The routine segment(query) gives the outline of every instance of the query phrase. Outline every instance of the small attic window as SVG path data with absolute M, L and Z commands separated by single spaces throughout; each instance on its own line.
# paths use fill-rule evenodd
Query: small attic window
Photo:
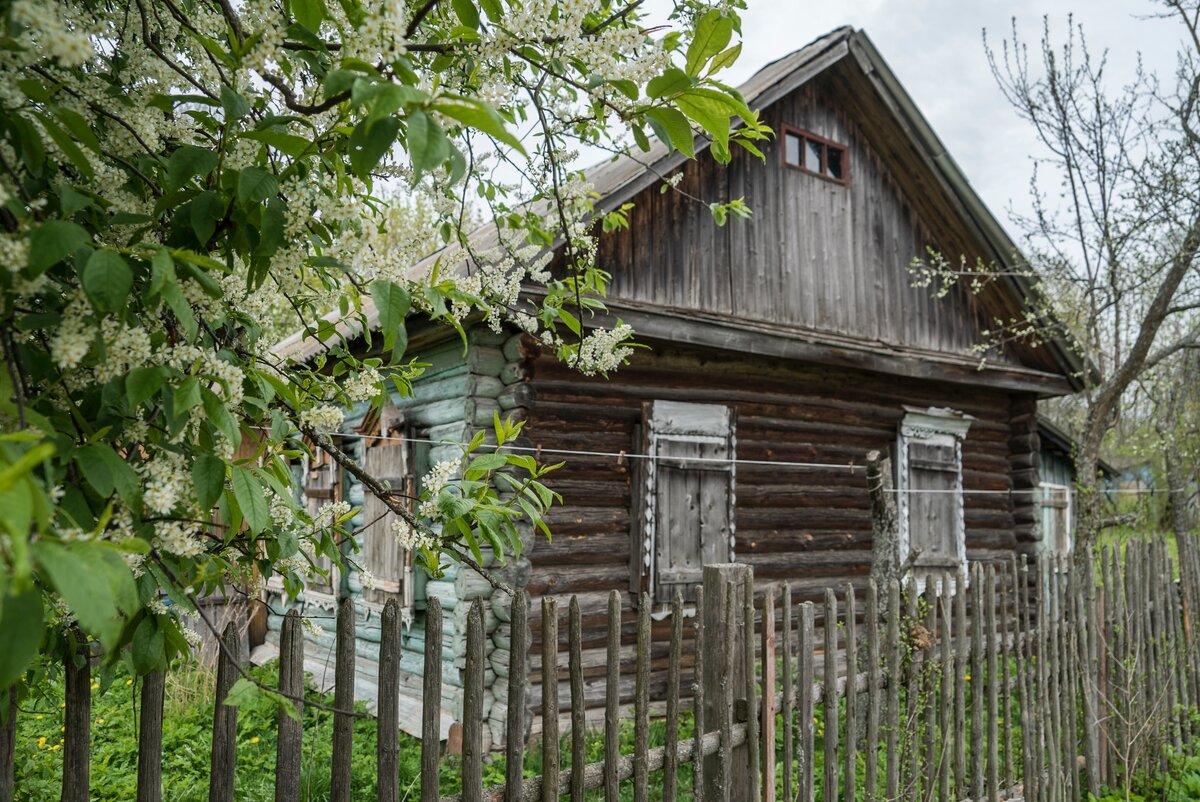
M 848 184 L 848 162 L 847 147 L 806 131 L 784 126 L 783 131 L 783 160 L 785 165 L 796 168 L 804 172 L 844 184 Z

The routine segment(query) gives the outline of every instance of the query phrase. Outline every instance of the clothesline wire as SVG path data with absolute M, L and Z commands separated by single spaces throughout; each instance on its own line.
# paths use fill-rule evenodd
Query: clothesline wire
M 643 460 L 652 462 L 675 461 L 754 466 L 855 471 L 865 471 L 865 465 L 853 463 L 820 463 L 774 460 L 756 460 L 720 457 L 677 457 L 640 453 L 569 449 L 533 446 L 516 446 L 507 444 L 499 448 L 517 452 L 563 456 L 599 457 L 616 459 L 619 463 L 625 460 Z M 933 494 L 996 495 L 1008 496 L 1026 494 L 1044 495 L 1046 487 L 1022 489 L 980 489 L 888 488 L 884 491 L 896 495 Z M 347 439 L 450 446 L 462 444 L 455 441 L 426 438 L 356 433 L 336 433 L 335 438 Z M 1153 495 L 1167 491 L 1151 488 L 1113 488 L 1102 492 L 1126 495 Z M 497 448 L 496 444 L 483 444 L 482 448 Z

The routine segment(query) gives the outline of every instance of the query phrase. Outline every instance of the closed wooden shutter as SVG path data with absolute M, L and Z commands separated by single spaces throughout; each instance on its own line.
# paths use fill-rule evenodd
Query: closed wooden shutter
M 360 565 L 371 572 L 375 579 L 375 588 L 363 590 L 364 598 L 369 601 L 382 603 L 395 597 L 404 608 L 412 606 L 411 554 L 398 543 L 391 524 L 399 518 L 385 503 L 369 490 L 365 490 L 363 505 L 363 530 L 361 534 L 362 550 L 356 559 Z M 387 484 L 397 493 L 396 499 L 409 508 L 409 498 L 413 495 L 407 445 L 403 443 L 384 442 L 365 449 L 362 462 L 364 470 L 373 477 Z
M 724 406 L 657 402 L 653 405 L 649 424 L 653 456 L 651 505 L 646 517 L 652 540 L 652 585 L 656 602 L 669 602 L 678 590 L 686 600 L 694 600 L 704 564 L 723 563 L 732 560 L 734 471 L 732 461 L 734 446 L 732 418 L 729 410 Z
M 1054 554 L 1065 556 L 1071 553 L 1070 488 L 1060 485 L 1042 484 L 1043 495 L 1042 506 L 1043 542 L 1047 550 Z
M 956 491 L 958 484 L 958 466 L 955 445 L 914 442 L 909 445 L 909 525 L 911 561 L 915 567 L 954 569 L 958 564 L 958 548 L 957 537 L 960 497 Z
M 305 459 L 304 472 L 304 501 L 307 513 L 315 519 L 323 505 L 341 499 L 341 468 L 324 452 L 316 448 L 313 457 Z M 332 568 L 333 564 L 329 557 L 321 556 L 316 561 L 316 565 L 325 575 L 309 583 L 310 588 L 321 592 L 330 593 L 337 584 L 338 578 Z M 314 533 L 314 537 L 324 536 L 324 533 Z

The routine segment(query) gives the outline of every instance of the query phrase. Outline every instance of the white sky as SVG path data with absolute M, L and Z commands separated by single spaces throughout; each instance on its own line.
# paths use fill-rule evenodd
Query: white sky
M 1105 47 L 1109 52 L 1109 74 L 1118 87 L 1130 77 L 1140 52 L 1147 67 L 1157 72 L 1165 85 L 1170 85 L 1180 29 L 1173 21 L 1152 18 L 1163 10 L 1160 5 L 1142 0 L 1087 0 L 1083 3 L 1064 0 L 1011 0 L 1001 3 L 972 0 L 837 0 L 821 3 L 798 0 L 747 0 L 749 7 L 743 13 L 743 51 L 738 63 L 726 73 L 728 82 L 737 86 L 763 65 L 846 23 L 867 33 L 990 209 L 1015 236 L 1008 209 L 1027 210 L 1031 169 L 1028 156 L 1038 147 L 1028 126 L 1018 118 L 998 90 L 987 63 L 981 33 L 986 27 L 990 44 L 995 48 L 1010 34 L 1013 17 L 1031 48 L 1031 61 L 1037 58 L 1043 17 L 1048 16 L 1056 42 L 1067 31 L 1067 16 L 1073 12 L 1095 54 Z M 650 20 L 661 19 L 665 0 L 652 0 Z

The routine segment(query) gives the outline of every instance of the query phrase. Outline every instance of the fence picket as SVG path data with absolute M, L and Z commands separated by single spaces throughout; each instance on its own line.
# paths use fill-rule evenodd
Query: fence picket
M 956 634 L 954 662 L 954 705 L 957 728 L 954 744 L 954 795 L 956 799 L 964 799 L 968 793 L 967 770 L 967 748 L 968 736 L 967 721 L 966 678 L 969 656 L 968 623 L 966 599 L 968 590 L 966 572 L 960 569 L 956 576 L 954 603 Z
M 353 599 L 344 596 L 338 603 L 336 625 L 334 715 L 330 794 L 331 802 L 351 802 L 353 733 L 354 686 L 356 653 L 355 615 Z
M 900 617 L 901 596 L 899 583 L 893 578 L 888 587 L 887 630 L 888 656 L 887 660 L 888 718 L 886 730 L 886 766 L 885 797 L 890 800 L 898 799 L 900 774 L 901 695 L 901 652 Z
M 139 713 L 137 778 L 136 802 L 161 802 L 162 794 L 163 709 L 165 689 L 165 673 L 159 669 L 143 676 L 140 698 L 141 706 Z
M 941 685 L 939 701 L 940 713 L 940 750 L 938 766 L 938 799 L 947 800 L 951 799 L 951 776 L 952 748 L 954 743 L 953 724 L 955 656 L 953 648 L 952 604 L 950 594 L 950 578 L 948 574 L 943 577 L 942 592 L 939 599 L 941 610 L 941 640 L 940 654 L 942 665 Z M 931 699 L 929 703 L 933 707 Z
M 233 802 L 235 781 L 237 708 L 225 705 L 224 701 L 237 679 L 240 660 L 240 639 L 235 625 L 231 622 L 225 628 L 220 640 L 218 669 L 217 669 L 211 753 L 209 798 L 210 802 Z M 63 802 L 76 798 L 64 794 Z M 66 765 L 64 767 L 64 784 L 67 777 Z M 83 800 L 87 800 L 85 783 Z
M 666 707 L 666 717 L 665 748 L 663 774 L 663 802 L 675 802 L 677 797 L 678 743 L 680 685 L 683 619 L 683 602 L 681 593 L 677 590 L 672 601 L 671 612 L 671 630 L 668 663 L 668 681 Z
M 634 802 L 648 802 L 649 704 L 650 658 L 651 643 L 650 614 L 651 602 L 648 594 L 642 594 L 638 612 L 636 656 L 635 713 L 634 774 Z
M 824 774 L 823 783 L 823 802 L 834 802 L 837 798 L 838 774 L 838 719 L 837 666 L 838 636 L 837 632 L 838 610 L 837 599 L 832 589 L 826 588 L 825 595 L 823 626 L 824 638 L 823 711 Z
M 481 601 L 477 598 L 471 605 L 467 618 L 466 649 L 464 679 L 462 769 L 462 802 L 481 802 L 483 796 L 482 779 L 483 757 L 484 689 L 484 670 L 486 659 L 484 641 L 485 636 Z
M 570 792 L 572 802 L 584 802 L 584 775 L 586 740 L 586 716 L 583 680 L 582 653 L 582 631 L 581 614 L 578 597 L 573 595 L 569 604 L 569 662 L 571 705 L 571 767 Z
M 776 676 L 775 658 L 776 648 L 774 586 L 769 586 L 763 600 L 761 660 L 763 675 L 760 734 L 762 741 L 762 802 L 775 802 L 775 766 L 776 762 L 775 745 L 775 696 Z M 753 770 L 758 772 L 758 765 Z M 753 639 L 748 638 L 752 644 Z
M 799 802 L 814 802 L 815 780 L 815 737 L 814 704 L 813 685 L 815 677 L 814 657 L 816 648 L 814 628 L 814 606 L 812 602 L 805 602 L 801 605 L 800 616 L 798 698 L 798 710 L 797 789 Z
M 978 562 L 971 566 L 971 607 L 969 613 L 972 639 L 971 650 L 971 667 L 969 675 L 971 706 L 970 750 L 972 763 L 971 776 L 971 799 L 983 800 L 986 785 L 985 770 L 984 702 L 985 696 L 983 685 L 984 677 L 983 653 L 984 647 L 983 585 L 982 568 Z
M 505 797 L 508 802 L 523 802 L 522 787 L 525 746 L 526 684 L 526 658 L 528 638 L 527 613 L 527 598 L 524 590 L 517 588 L 513 594 L 510 619 L 510 643 L 505 752 Z
M 706 786 L 705 761 L 702 755 L 702 750 L 707 724 L 705 716 L 705 674 L 703 657 L 707 654 L 706 650 L 704 624 L 705 592 L 703 585 L 696 589 L 696 607 L 693 624 L 694 630 L 694 650 L 696 657 L 692 684 L 694 729 L 693 738 L 693 760 L 692 791 L 694 800 L 701 800 Z
M 857 618 L 855 593 L 852 585 L 847 584 L 845 591 L 845 621 L 844 650 L 846 666 L 845 704 L 845 736 L 843 754 L 844 775 L 843 780 L 843 791 L 846 802 L 856 802 L 857 757 L 858 694 L 856 680 L 858 672 Z
M 621 634 L 621 596 L 616 590 L 609 593 L 608 612 L 608 635 L 606 661 L 606 691 L 604 749 L 606 771 L 605 778 L 605 802 L 619 802 L 619 784 L 617 778 L 617 767 L 619 755 L 620 656 Z
M 17 703 L 17 687 L 12 687 L 6 692 L 7 702 L 3 717 L 3 726 L 0 726 L 0 802 L 12 802 L 15 794 L 14 765 L 15 760 Z
M 938 745 L 938 707 L 936 703 L 940 673 L 937 669 L 938 601 L 938 575 L 928 574 L 925 580 L 925 614 L 926 644 L 923 648 L 925 668 L 922 679 L 922 694 L 924 698 L 924 752 L 923 769 L 924 799 L 932 800 L 934 789 L 938 787 L 937 749 Z
M 874 578 L 869 578 L 864 605 L 864 625 L 866 629 L 867 645 L 867 671 L 868 693 L 867 709 L 864 794 L 865 802 L 875 802 L 878 776 L 879 727 L 882 700 L 881 689 L 882 684 L 879 645 L 879 622 L 878 589 Z
M 302 717 L 304 686 L 303 654 L 304 646 L 299 609 L 292 609 L 285 615 L 280 637 L 279 690 L 291 699 L 297 717 L 293 718 L 281 709 L 277 715 L 276 773 L 275 802 L 290 802 L 301 797 L 301 766 L 303 735 Z M 379 777 L 396 776 L 394 757 L 390 775 L 386 773 L 386 766 L 379 764 Z M 390 798 L 380 792 L 380 802 L 396 802 L 395 791 Z M 386 715 L 381 687 L 380 721 Z M 391 747 L 394 756 L 398 752 L 398 744 L 393 740 Z M 397 650 L 395 672 L 398 686 L 398 661 L 399 655 Z M 381 672 L 388 663 L 381 656 Z M 395 649 L 399 649 L 397 628 Z M 382 790 L 386 785 L 380 780 L 379 786 Z M 397 719 L 393 708 L 393 722 Z M 382 744 L 383 732 L 380 736 Z
M 758 714 L 755 628 L 755 598 L 752 571 L 748 570 L 743 573 L 743 615 L 741 637 L 743 652 L 743 671 L 747 746 L 745 752 L 744 772 L 748 780 L 747 801 L 756 802 L 760 797 L 760 755 L 761 749 Z
M 794 716 L 796 685 L 793 674 L 795 669 L 793 648 L 792 593 L 791 586 L 787 583 L 782 583 L 782 621 L 783 643 L 782 663 L 783 681 L 782 720 L 782 747 L 783 751 L 782 784 L 783 799 L 787 802 L 794 800 L 794 771 L 795 767 L 794 744 Z
M 987 791 L 990 802 L 998 802 L 1000 792 L 999 781 L 1000 773 L 998 744 L 999 738 L 998 718 L 999 711 L 998 654 L 997 644 L 996 607 L 996 579 L 994 565 L 988 564 L 985 570 L 985 606 L 983 611 L 986 627 L 987 644 L 986 648 L 987 725 Z
M 560 793 L 560 773 L 558 681 L 558 618 L 557 601 L 552 597 L 547 596 L 542 598 L 542 629 L 541 634 L 542 656 L 542 747 L 543 763 L 541 797 L 544 802 L 556 802 Z

